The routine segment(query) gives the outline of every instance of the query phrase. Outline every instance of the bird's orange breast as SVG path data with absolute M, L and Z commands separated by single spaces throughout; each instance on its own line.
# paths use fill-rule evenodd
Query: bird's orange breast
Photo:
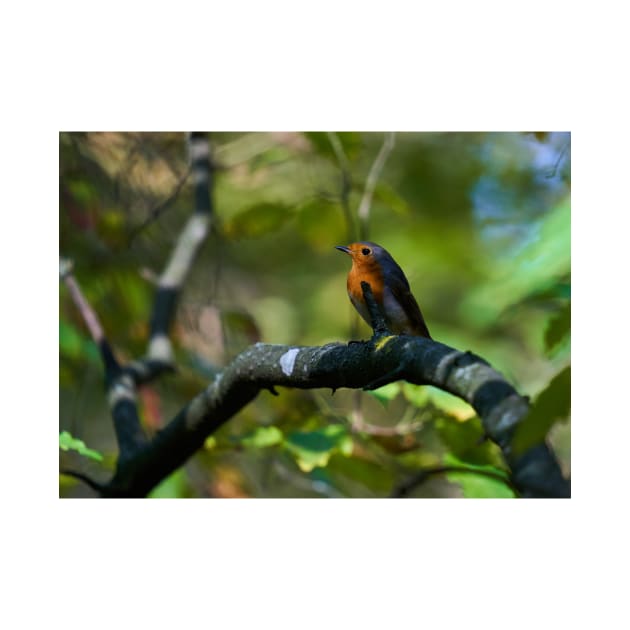
M 366 263 L 358 264 L 354 261 L 347 278 L 347 288 L 349 295 L 359 302 L 364 302 L 363 293 L 360 282 L 364 281 L 369 283 L 375 299 L 379 304 L 382 304 L 383 298 L 383 274 L 378 264 L 374 263 Z

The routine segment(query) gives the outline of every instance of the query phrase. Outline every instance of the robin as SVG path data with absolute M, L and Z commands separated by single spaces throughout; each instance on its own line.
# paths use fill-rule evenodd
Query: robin
M 380 307 L 390 331 L 395 334 L 403 334 L 427 337 L 431 337 L 419 307 L 412 293 L 407 279 L 401 268 L 384 248 L 372 242 L 358 242 L 345 246 L 336 246 L 337 249 L 350 255 L 352 259 L 352 266 L 347 278 L 347 289 L 350 300 L 363 319 L 372 327 L 371 320 L 361 286 L 362 280 L 369 283 L 375 300 Z

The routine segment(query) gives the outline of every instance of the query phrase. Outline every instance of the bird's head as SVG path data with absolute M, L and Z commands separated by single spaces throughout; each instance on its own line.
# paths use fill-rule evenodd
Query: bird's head
M 369 267 L 380 262 L 387 254 L 386 250 L 373 242 L 357 242 L 344 246 L 336 246 L 337 249 L 347 254 L 351 257 L 353 264 L 359 267 Z

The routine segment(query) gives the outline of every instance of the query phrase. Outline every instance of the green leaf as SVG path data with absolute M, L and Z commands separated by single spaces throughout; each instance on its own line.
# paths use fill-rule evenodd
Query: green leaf
M 346 226 L 342 207 L 340 204 L 323 199 L 311 199 L 297 206 L 296 213 L 297 218 L 296 229 L 308 244 L 315 250 L 329 252 L 333 242 L 343 242 L 346 234 Z
M 387 405 L 387 403 L 396 398 L 401 391 L 402 387 L 400 382 L 394 382 L 383 386 L 377 389 L 368 392 L 371 396 L 375 398 L 385 406 Z
M 60 319 L 59 322 L 59 340 L 60 352 L 62 355 L 71 359 L 87 359 L 98 362 L 99 360 L 99 354 L 96 345 L 77 330 L 72 324 Z
M 281 203 L 273 203 L 263 202 L 250 207 L 240 212 L 225 223 L 224 227 L 225 235 L 233 239 L 248 238 L 254 238 L 266 235 L 271 232 L 277 231 L 281 227 L 294 216 L 291 206 Z
M 419 386 L 404 382 L 401 386 L 402 393 L 407 400 L 415 406 L 421 408 L 426 406 L 430 403 L 461 421 L 474 417 L 476 414 L 472 406 L 460 398 L 438 388 L 430 386 Z
M 166 478 L 148 494 L 148 498 L 179 498 L 189 496 L 190 490 L 187 475 L 183 468 L 179 468 Z
M 354 444 L 351 436 L 347 434 L 339 437 L 337 443 L 337 448 L 339 452 L 343 455 L 347 457 L 351 456 L 353 452 Z
M 272 165 L 285 162 L 290 160 L 292 156 L 291 152 L 286 146 L 276 145 L 263 152 L 253 157 L 249 162 L 249 167 L 251 174 L 261 168 L 272 166 Z
M 415 385 L 407 382 L 402 382 L 402 392 L 406 400 L 415 406 L 421 408 L 427 405 L 430 397 L 429 392 L 429 388 L 426 386 Z
M 63 451 L 73 450 L 78 452 L 79 454 L 98 461 L 103 461 L 103 455 L 98 451 L 88 448 L 83 441 L 75 438 L 67 431 L 62 431 L 59 436 L 59 446 Z
M 515 453 L 522 453 L 531 447 L 542 442 L 554 423 L 559 420 L 564 420 L 568 418 L 570 412 L 571 396 L 571 367 L 567 366 L 551 380 L 549 384 L 539 395 L 526 417 L 517 427 L 512 442 L 512 447 Z
M 77 180 L 69 181 L 67 184 L 74 199 L 78 205 L 86 207 L 99 198 L 100 192 L 94 182 L 89 181 L 86 179 Z
M 480 325 L 493 325 L 507 308 L 522 301 L 533 294 L 550 291 L 557 287 L 559 278 L 564 278 L 570 270 L 571 258 L 570 238 L 571 214 L 570 203 L 567 201 L 559 205 L 541 221 L 537 236 L 528 247 L 512 259 L 505 260 L 493 267 L 493 277 L 489 277 L 487 282 L 461 302 L 460 308 Z
M 549 322 L 545 334 L 545 345 L 547 352 L 552 350 L 568 337 L 571 327 L 571 305 L 569 301 Z
M 119 270 L 110 276 L 113 282 L 112 290 L 116 296 L 120 296 L 122 302 L 130 320 L 133 321 L 141 320 L 147 317 L 147 312 L 150 308 L 151 290 L 147 284 L 138 273 L 134 271 L 124 270 Z
M 97 231 L 100 237 L 110 246 L 120 245 L 124 243 L 126 238 L 125 225 L 125 214 L 119 210 L 113 209 L 107 209 L 100 213 L 98 218 Z
M 241 439 L 241 443 L 245 446 L 251 448 L 264 448 L 276 445 L 281 443 L 283 439 L 283 434 L 281 430 L 274 426 L 270 426 L 266 427 L 259 427 L 249 434 Z
M 452 454 L 446 454 L 444 457 L 444 464 L 452 466 L 461 466 L 472 472 L 464 472 L 460 473 L 456 472 L 448 473 L 446 476 L 449 481 L 456 483 L 461 487 L 464 497 L 469 498 L 515 498 L 515 493 L 508 484 L 508 474 L 504 471 L 496 467 L 485 465 L 473 465 L 468 462 L 464 462 Z M 506 482 L 481 474 L 475 474 L 474 471 L 485 472 L 489 472 L 504 478 Z
M 498 465 L 502 460 L 499 447 L 488 440 L 482 441 L 484 433 L 481 421 L 476 417 L 463 422 L 455 420 L 451 417 L 442 417 L 435 421 L 435 430 L 441 441 L 448 450 L 452 456 L 456 456 L 459 460 L 464 461 L 468 464 L 483 465 Z
M 571 289 L 570 274 L 567 274 L 566 279 L 557 280 L 550 284 L 535 289 L 522 300 L 522 304 L 535 304 L 542 305 L 553 301 L 562 300 L 571 300 Z
M 456 396 L 435 387 L 429 386 L 428 389 L 430 399 L 436 406 L 445 411 L 450 415 L 462 421 L 473 417 L 477 414 L 472 407 L 467 402 Z
M 370 496 L 387 494 L 390 490 L 394 482 L 394 473 L 380 464 L 357 457 L 350 457 L 334 454 L 331 458 L 325 470 L 329 472 L 337 487 L 342 488 L 348 496 L 366 495 Z
M 374 191 L 374 199 L 379 201 L 397 214 L 405 216 L 411 214 L 411 209 L 409 205 L 394 189 L 384 182 L 378 182 Z
M 217 446 L 217 441 L 215 436 L 210 436 L 205 439 L 204 444 L 204 449 L 210 451 L 216 448 Z
M 310 472 L 313 468 L 326 466 L 333 453 L 338 452 L 349 456 L 352 452 L 352 440 L 343 424 L 332 424 L 316 431 L 308 432 L 294 432 L 288 435 L 285 440 L 285 446 L 294 456 L 298 465 L 303 472 Z
M 555 297 L 570 300 L 571 298 L 571 282 L 560 282 L 555 285 L 554 290 Z
M 72 358 L 77 358 L 82 354 L 83 339 L 76 329 L 71 325 L 60 319 L 59 326 L 59 337 L 60 351 L 65 355 Z
M 483 429 L 480 422 L 476 422 L 470 421 L 460 422 L 448 417 L 440 417 L 435 422 L 435 430 L 442 441 L 448 449 L 459 456 L 463 453 L 474 448 L 483 436 Z

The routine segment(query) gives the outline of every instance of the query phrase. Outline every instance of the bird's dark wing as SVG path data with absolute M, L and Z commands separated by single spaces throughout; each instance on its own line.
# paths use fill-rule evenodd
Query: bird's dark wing
M 394 297 L 402 307 L 413 327 L 415 334 L 432 339 L 429 331 L 417 302 L 409 288 L 408 283 L 406 283 L 406 287 L 401 284 L 395 284 L 392 288 L 392 293 Z
M 431 338 L 428 328 L 416 300 L 411 292 L 409 283 L 402 269 L 391 256 L 383 250 L 387 263 L 383 265 L 384 271 L 384 284 L 389 287 L 393 296 L 403 309 L 416 335 Z

